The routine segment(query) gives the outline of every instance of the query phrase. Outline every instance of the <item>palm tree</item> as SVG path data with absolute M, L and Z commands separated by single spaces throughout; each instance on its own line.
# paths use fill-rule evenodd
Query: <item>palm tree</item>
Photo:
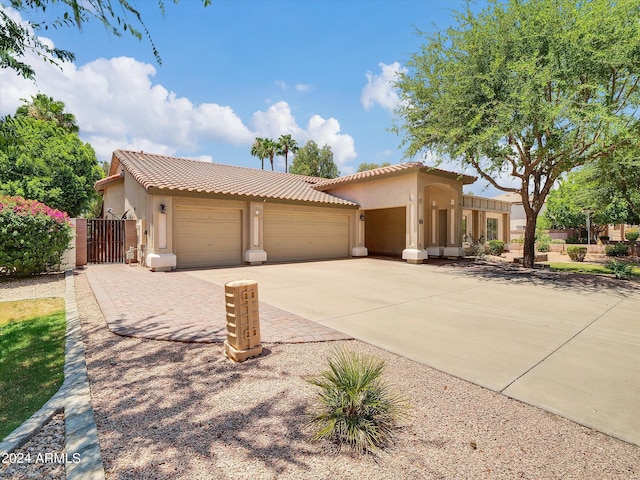
M 262 144 L 264 149 L 264 153 L 269 157 L 272 171 L 274 170 L 274 158 L 278 151 L 278 143 L 272 139 L 264 138 Z
M 64 113 L 65 105 L 63 102 L 54 100 L 53 98 L 39 92 L 38 94 L 32 97 L 31 103 L 26 103 L 20 106 L 16 112 L 16 117 L 30 117 L 34 119 L 54 122 L 60 127 L 70 133 L 79 133 L 79 128 L 74 115 L 69 113 Z M 21 101 L 28 102 L 25 98 Z
M 295 154 L 298 150 L 298 145 L 296 141 L 292 137 L 290 134 L 285 135 L 281 135 L 278 141 L 278 155 L 285 155 L 285 172 L 288 172 L 288 153 L 291 152 Z
M 264 159 L 268 157 L 269 155 L 264 148 L 265 138 L 257 137 L 254 142 L 251 148 L 251 155 L 256 157 L 260 159 L 262 163 L 262 170 L 264 170 Z

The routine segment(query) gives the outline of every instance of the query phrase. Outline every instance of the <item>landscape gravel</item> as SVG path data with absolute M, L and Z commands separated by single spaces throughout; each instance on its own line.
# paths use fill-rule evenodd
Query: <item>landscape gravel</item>
M 297 344 L 265 344 L 263 355 L 238 365 L 224 358 L 222 344 L 190 344 L 119 337 L 109 332 L 83 273 L 76 275 L 76 289 L 84 337 L 92 399 L 107 479 L 325 479 L 342 477 L 376 479 L 514 479 L 640 479 L 640 447 L 631 445 L 547 412 L 357 341 Z M 359 457 L 326 443 L 312 442 L 305 415 L 317 392 L 304 380 L 326 368 L 326 360 L 338 346 L 383 358 L 387 365 L 385 377 L 392 387 L 406 396 L 410 406 L 392 447 L 376 456 Z
M 65 430 L 64 415 L 61 413 L 56 415 L 33 437 L 24 445 L 7 458 L 3 458 L 0 467 L 0 479 L 7 480 L 25 480 L 29 479 L 44 480 L 66 480 L 65 462 L 66 458 L 65 444 Z
M 21 300 L 37 298 L 56 297 L 64 297 L 65 285 L 64 274 L 58 273 L 35 276 L 19 279 L 8 279 L 0 278 L 0 302 Z

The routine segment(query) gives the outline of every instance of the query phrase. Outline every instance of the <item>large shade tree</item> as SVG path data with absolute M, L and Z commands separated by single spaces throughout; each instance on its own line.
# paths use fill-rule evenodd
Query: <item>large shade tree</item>
M 303 147 L 299 149 L 294 159 L 290 172 L 295 174 L 326 178 L 335 178 L 339 176 L 339 170 L 333 159 L 333 153 L 329 145 L 325 145 L 320 149 L 315 141 L 309 140 Z
M 89 144 L 81 141 L 78 134 L 62 127 L 53 119 L 48 120 L 27 115 L 6 116 L 0 120 L 0 194 L 22 197 L 42 202 L 53 208 L 67 212 L 71 216 L 78 216 L 86 212 L 95 198 L 94 183 L 103 176 L 103 172 L 97 161 L 95 152 Z M 56 105 L 60 102 L 52 102 Z
M 8 68 L 14 70 L 17 74 L 29 79 L 35 79 L 34 67 L 24 62 L 24 54 L 30 51 L 35 53 L 46 61 L 58 65 L 64 61 L 74 61 L 74 54 L 68 50 L 53 48 L 38 38 L 38 33 L 49 29 L 75 26 L 81 30 L 82 26 L 92 21 L 100 22 L 109 33 L 117 37 L 121 36 L 126 32 L 141 40 L 143 35 L 147 37 L 157 62 L 162 63 L 160 55 L 154 44 L 151 34 L 145 25 L 141 13 L 130 0 L 9 0 L 9 5 L 27 16 L 27 22 L 22 24 L 14 20 L 0 4 L 0 68 Z M 53 10 L 55 6 L 60 15 L 47 22 L 39 19 L 47 9 Z M 155 0 L 160 11 L 164 16 L 165 10 L 165 0 Z M 212 0 L 201 0 L 204 6 L 210 5 Z M 177 4 L 179 0 L 172 0 Z
M 640 63 L 640 0 L 489 0 L 487 8 L 476 14 L 469 8 L 456 14 L 457 24 L 445 31 L 427 35 L 421 50 L 413 55 L 407 72 L 400 75 L 398 82 L 401 98 L 395 130 L 404 136 L 407 157 L 430 151 L 474 167 L 482 178 L 499 190 L 520 194 L 527 219 L 524 248 L 524 266 L 533 267 L 536 220 L 549 191 L 563 173 L 595 160 L 615 161 L 611 154 L 617 147 L 630 144 L 638 130 Z

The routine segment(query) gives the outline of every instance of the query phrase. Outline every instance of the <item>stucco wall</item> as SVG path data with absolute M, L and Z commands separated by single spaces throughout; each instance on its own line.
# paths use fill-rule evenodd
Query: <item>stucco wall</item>
M 410 194 L 415 193 L 416 189 L 416 173 L 410 173 L 393 177 L 388 177 L 347 185 L 339 185 L 326 192 L 332 195 L 351 201 L 358 203 L 363 210 L 406 206 Z
M 117 218 L 121 218 L 125 210 L 124 205 L 124 180 L 120 180 L 109 183 L 105 188 L 103 195 L 103 218 L 114 218 L 108 212 L 109 208 Z

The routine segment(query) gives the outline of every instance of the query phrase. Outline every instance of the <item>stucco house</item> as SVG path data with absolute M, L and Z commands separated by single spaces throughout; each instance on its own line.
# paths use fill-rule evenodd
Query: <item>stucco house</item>
M 510 203 L 463 195 L 463 186 L 474 182 L 477 178 L 430 167 L 418 162 L 399 164 L 337 178 L 331 180 L 124 150 L 113 152 L 109 175 L 94 186 L 103 196 L 104 214 L 136 220 L 137 232 L 138 258 L 142 264 L 155 270 L 224 266 L 380 255 L 400 257 L 412 263 L 420 263 L 431 256 L 464 257 L 463 238 L 467 233 L 477 238 L 490 228 L 497 239 L 509 240 Z

